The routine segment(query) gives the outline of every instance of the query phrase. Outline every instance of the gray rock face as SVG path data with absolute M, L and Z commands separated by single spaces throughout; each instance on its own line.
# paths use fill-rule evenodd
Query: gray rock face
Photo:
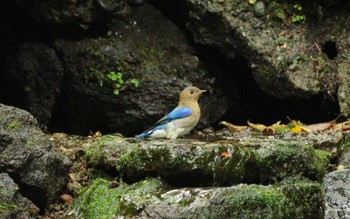
M 114 10 L 118 7 L 122 6 L 126 2 L 123 0 L 114 1 L 112 0 L 85 0 L 81 1 L 71 0 L 67 0 L 58 2 L 41 0 L 37 1 L 16 0 L 16 3 L 21 6 L 27 8 L 32 12 L 33 18 L 40 22 L 48 23 L 52 25 L 79 25 L 84 28 L 88 28 L 90 24 L 94 22 L 102 16 L 107 13 Z
M 348 58 L 342 61 L 344 62 L 340 63 L 338 68 L 339 70 L 339 80 L 338 99 L 341 113 L 346 117 L 350 117 L 350 100 L 349 102 L 350 96 L 350 87 L 349 83 L 350 77 L 350 51 L 347 55 Z
M 36 117 L 41 127 L 45 127 L 50 121 L 57 95 L 60 89 L 60 82 L 63 77 L 63 69 L 61 63 L 54 50 L 42 44 L 24 43 L 17 48 L 16 50 L 9 52 L 3 67 L 4 71 L 0 71 L 0 78 L 4 90 L 0 95 L 3 103 L 16 106 L 26 110 Z
M 324 177 L 323 182 L 323 187 L 325 195 L 324 201 L 325 203 L 325 219 L 345 219 L 350 218 L 350 198 L 349 200 L 350 194 L 350 169 L 345 169 L 343 170 L 331 172 Z
M 230 58 L 243 55 L 248 61 L 253 71 L 253 77 L 263 91 L 269 94 L 280 98 L 293 97 L 307 98 L 324 92 L 333 95 L 337 92 L 335 86 L 337 71 L 332 60 L 323 53 L 319 45 L 315 45 L 316 40 L 324 43 L 337 37 L 336 44 L 342 44 L 346 39 L 347 34 L 343 30 L 332 37 L 323 33 L 329 31 L 327 27 L 332 26 L 332 18 L 323 20 L 321 25 L 314 29 L 305 23 L 295 21 L 289 25 L 283 25 L 293 18 L 288 17 L 288 13 L 300 13 L 293 11 L 293 4 L 270 2 L 267 7 L 268 15 L 259 18 L 254 15 L 253 5 L 244 0 L 238 1 L 217 1 L 211 2 L 199 0 L 187 0 L 190 10 L 190 18 L 188 26 L 194 37 L 196 42 L 216 48 Z M 337 21 L 345 26 L 346 19 Z M 325 27 L 324 31 L 320 26 Z M 311 37 L 308 31 L 312 32 Z
M 320 193 L 320 186 L 316 183 L 292 181 L 278 185 L 266 186 L 240 184 L 236 186 L 221 188 L 187 188 L 170 191 L 161 195 L 161 200 L 153 203 L 145 207 L 138 218 L 233 218 L 311 218 L 317 219 L 322 217 L 322 203 Z
M 342 165 L 350 167 L 350 148 L 348 148 L 344 150 L 341 154 L 339 158 L 339 164 Z
M 50 141 L 46 135 L 39 129 L 38 124 L 34 117 L 24 110 L 0 104 L 0 172 L 4 172 L 10 174 L 13 179 L 19 186 L 22 194 L 29 199 L 39 207 L 42 208 L 48 203 L 56 199 L 58 194 L 64 188 L 66 181 L 65 177 L 68 171 L 69 161 L 67 157 L 59 153 L 52 146 Z
M 64 121 L 63 127 L 67 127 L 67 131 L 85 134 L 90 130 L 97 129 L 101 131 L 110 130 L 120 131 L 124 134 L 135 134 L 135 130 L 141 131 L 155 122 L 173 109 L 177 105 L 180 92 L 187 86 L 191 84 L 209 91 L 207 95 L 203 95 L 200 101 L 203 115 L 201 121 L 206 125 L 218 120 L 227 110 L 229 104 L 228 97 L 224 97 L 221 91 L 216 89 L 215 81 L 207 72 L 191 47 L 184 34 L 175 25 L 165 18 L 152 6 L 145 4 L 134 9 L 131 14 L 122 21 L 118 20 L 111 22 L 109 29 L 109 35 L 95 39 L 89 39 L 78 41 L 68 41 L 58 40 L 55 46 L 64 63 L 66 77 L 63 83 L 61 98 L 58 104 L 60 115 L 55 122 L 59 123 Z M 119 73 L 123 80 L 112 81 L 107 75 L 112 72 Z M 157 31 L 155 27 L 162 27 L 162 31 Z M 134 85 L 135 80 L 139 82 L 138 86 Z M 117 95 L 112 93 L 116 91 Z
M 38 215 L 39 210 L 31 201 L 21 195 L 19 191 L 19 187 L 7 173 L 0 173 L 0 208 L 1 206 L 0 213 L 0 218 L 6 219 L 9 218 L 34 218 Z

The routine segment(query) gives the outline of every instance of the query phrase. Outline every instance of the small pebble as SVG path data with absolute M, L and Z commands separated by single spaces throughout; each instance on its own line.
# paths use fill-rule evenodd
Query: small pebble
M 260 1 L 259 1 L 255 3 L 253 7 L 254 7 L 254 10 L 256 17 L 261 17 L 265 16 L 266 12 L 266 7 L 264 2 Z

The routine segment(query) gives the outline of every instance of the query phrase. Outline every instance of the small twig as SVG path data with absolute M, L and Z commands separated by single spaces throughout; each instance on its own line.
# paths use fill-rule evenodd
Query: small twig
M 320 54 L 321 52 L 322 54 L 322 51 L 317 42 L 314 43 Z

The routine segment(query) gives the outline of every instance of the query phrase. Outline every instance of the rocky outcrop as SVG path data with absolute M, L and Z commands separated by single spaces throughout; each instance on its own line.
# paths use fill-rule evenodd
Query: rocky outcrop
M 207 125 L 219 119 L 229 108 L 229 97 L 225 97 L 222 92 L 216 87 L 215 80 L 203 67 L 203 63 L 198 59 L 185 36 L 176 26 L 166 19 L 155 9 L 149 5 L 143 5 L 133 10 L 131 14 L 122 20 L 114 20 L 110 25 L 108 35 L 97 38 L 78 41 L 71 41 L 57 40 L 55 47 L 64 64 L 65 76 L 59 102 L 57 106 L 59 112 L 53 124 L 58 125 L 62 122 L 62 127 L 69 132 L 87 134 L 89 130 L 112 131 L 119 131 L 126 135 L 135 134 L 135 130 L 141 131 L 151 124 L 155 122 L 177 105 L 179 92 L 185 87 L 192 84 L 209 91 L 209 95 L 203 95 L 200 102 L 203 111 L 202 124 Z M 106 75 L 110 74 L 119 75 L 114 80 Z M 154 27 L 163 27 L 162 31 L 157 31 Z
M 188 186 L 210 186 L 217 185 L 226 186 L 244 182 L 247 183 L 273 183 L 290 176 L 301 175 L 314 180 L 321 180 L 326 170 L 329 161 L 327 152 L 315 150 L 311 142 L 272 139 L 271 141 L 252 137 L 248 142 L 231 140 L 211 142 L 187 140 L 169 141 L 146 141 L 130 143 L 124 139 L 111 136 L 105 136 L 99 141 L 86 147 L 86 158 L 89 164 L 97 166 L 103 166 L 108 169 L 114 169 L 118 172 L 128 181 L 135 181 L 153 175 L 160 176 L 175 185 Z
M 349 201 L 350 193 L 350 169 L 345 169 L 343 170 L 335 171 L 330 173 L 326 175 L 323 181 L 323 187 L 325 195 L 324 199 L 325 205 L 325 214 L 324 219 L 333 219 L 350 218 L 350 199 Z
M 287 180 L 273 186 L 251 185 L 242 184 L 235 186 L 220 188 L 189 188 L 175 189 L 170 187 L 159 179 L 151 178 L 131 185 L 121 184 L 115 188 L 108 187 L 112 182 L 101 179 L 96 179 L 92 184 L 79 198 L 71 214 L 83 218 L 91 218 L 127 216 L 137 218 L 322 218 L 322 203 L 321 188 L 319 184 L 314 182 L 293 180 Z
M 114 135 L 106 135 L 102 136 L 98 133 L 87 138 L 56 133 L 50 137 L 57 148 L 69 155 L 83 154 L 84 162 L 79 161 L 79 165 L 73 171 L 70 182 L 85 188 L 79 191 L 69 190 L 77 197 L 67 211 L 72 216 L 83 218 L 118 217 L 151 218 L 324 218 L 324 202 L 331 201 L 333 207 L 345 201 L 337 198 L 325 201 L 324 190 L 331 194 L 333 190 L 327 183 L 334 179 L 343 182 L 337 177 L 328 177 L 332 174 L 325 175 L 332 166 L 334 161 L 348 146 L 349 133 L 342 131 L 325 131 L 321 133 L 289 133 L 268 136 L 249 130 L 229 134 L 224 130 L 216 133 L 217 140 L 187 139 L 166 140 L 156 139 L 144 139 L 140 140 Z M 85 165 L 94 171 L 86 173 Z M 88 185 L 84 179 L 89 179 Z
M 19 193 L 27 198 L 37 206 L 43 210 L 47 204 L 56 200 L 58 195 L 62 190 L 66 183 L 66 176 L 70 162 L 67 157 L 58 152 L 52 145 L 48 137 L 39 129 L 38 124 L 34 117 L 27 112 L 19 109 L 1 104 L 0 107 L 0 172 L 7 173 L 19 187 Z
M 322 45 L 316 44 L 320 42 L 324 45 L 329 40 L 334 40 L 331 36 L 323 33 L 328 25 L 322 23 L 324 29 L 313 26 L 304 20 L 309 18 L 302 6 L 298 8 L 293 4 L 286 2 L 280 3 L 276 1 L 272 1 L 267 4 L 259 1 L 255 4 L 261 4 L 263 8 L 263 14 L 257 16 L 255 5 L 250 5 L 248 1 L 212 1 L 188 0 L 189 8 L 189 21 L 188 26 L 192 33 L 196 42 L 216 48 L 230 58 L 241 56 L 245 57 L 248 61 L 252 70 L 253 77 L 263 91 L 269 94 L 280 98 L 293 97 L 309 98 L 314 95 L 326 92 L 330 95 L 336 94 L 336 84 L 337 72 L 333 56 L 327 56 L 322 50 Z M 341 44 L 346 38 L 346 32 L 341 32 L 341 37 L 337 34 L 337 41 L 332 42 Z M 337 21 L 345 25 L 346 19 Z M 329 18 L 321 22 L 331 23 Z M 292 19 L 298 15 L 297 20 Z M 320 10 L 324 9 L 320 5 Z

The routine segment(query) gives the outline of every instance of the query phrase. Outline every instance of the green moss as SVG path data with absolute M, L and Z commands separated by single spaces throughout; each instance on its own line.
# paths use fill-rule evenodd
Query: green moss
M 258 150 L 257 165 L 260 170 L 262 182 L 267 183 L 273 181 L 279 181 L 289 176 L 302 175 L 306 176 L 314 180 L 321 180 L 324 174 L 329 163 L 328 153 L 324 151 L 315 150 L 312 146 L 301 143 L 300 144 L 280 145 L 274 145 L 273 148 L 266 148 Z
M 310 56 L 310 60 L 314 62 L 314 69 L 317 75 L 317 77 L 324 77 L 329 71 L 328 63 L 327 62 L 322 56 L 315 56 L 317 57 Z
M 294 210 L 294 214 L 298 216 L 303 214 L 303 216 L 298 218 L 320 218 L 317 216 L 323 214 L 322 206 L 323 208 L 323 190 L 320 184 L 307 180 L 303 180 L 292 178 L 283 181 L 277 184 L 279 188 L 285 195 L 288 199 L 290 203 L 293 203 Z
M 280 4 L 275 1 L 271 1 L 268 6 L 268 10 L 272 15 L 272 17 L 276 19 L 284 22 L 286 18 L 286 15 L 284 10 L 281 4 Z
M 309 167 L 309 177 L 312 179 L 321 180 L 326 172 L 329 164 L 330 164 L 330 153 L 326 151 L 320 150 L 314 150 L 314 156 L 307 162 L 310 164 Z
M 91 144 L 90 145 L 86 147 L 85 154 L 84 158 L 91 164 L 98 165 L 96 164 L 101 164 L 101 162 L 103 162 L 104 155 L 102 150 L 105 146 L 107 142 L 114 140 L 115 138 L 114 136 L 106 135 L 105 135 L 101 137 L 98 142 Z
M 345 150 L 349 148 L 350 148 L 350 135 L 345 135 L 345 136 L 342 142 L 341 146 L 341 150 Z
M 18 206 L 14 204 L 4 203 L 6 202 L 0 202 L 0 212 L 3 212 L 16 209 L 18 208 Z
M 7 130 L 8 129 L 15 129 L 16 128 L 21 124 L 20 121 L 16 120 L 14 120 L 10 122 L 6 125 Z
M 92 184 L 86 188 L 78 199 L 74 202 L 74 209 L 79 212 L 80 218 L 112 218 L 119 215 L 130 216 L 137 214 L 146 206 L 156 200 L 159 193 L 163 192 L 165 187 L 159 179 L 148 179 L 129 185 L 121 182 L 120 186 L 116 188 L 109 188 L 110 181 L 100 178 L 94 180 Z
M 214 205 L 208 217 L 207 212 L 201 212 L 209 218 L 218 218 L 219 214 L 223 218 L 245 218 L 249 219 L 262 218 L 272 218 L 276 219 L 289 218 L 318 218 L 322 216 L 322 190 L 320 184 L 308 181 L 295 179 L 290 179 L 275 185 L 268 186 L 254 185 L 242 185 L 228 188 L 219 196 L 210 202 L 215 203 L 225 197 L 220 203 L 219 211 Z
M 290 214 L 290 208 L 285 207 L 288 201 L 281 191 L 279 191 L 272 187 L 263 187 L 255 185 L 244 187 L 238 189 L 227 194 L 227 198 L 228 206 L 234 207 L 231 210 L 235 209 L 234 212 L 231 212 L 231 216 L 239 218 L 245 215 L 245 218 L 256 218 L 258 210 L 260 218 L 268 217 L 267 218 L 274 214 L 274 218 L 282 218 Z
M 37 146 L 37 143 L 35 139 L 33 138 L 28 138 L 25 142 L 25 146 L 32 147 Z

